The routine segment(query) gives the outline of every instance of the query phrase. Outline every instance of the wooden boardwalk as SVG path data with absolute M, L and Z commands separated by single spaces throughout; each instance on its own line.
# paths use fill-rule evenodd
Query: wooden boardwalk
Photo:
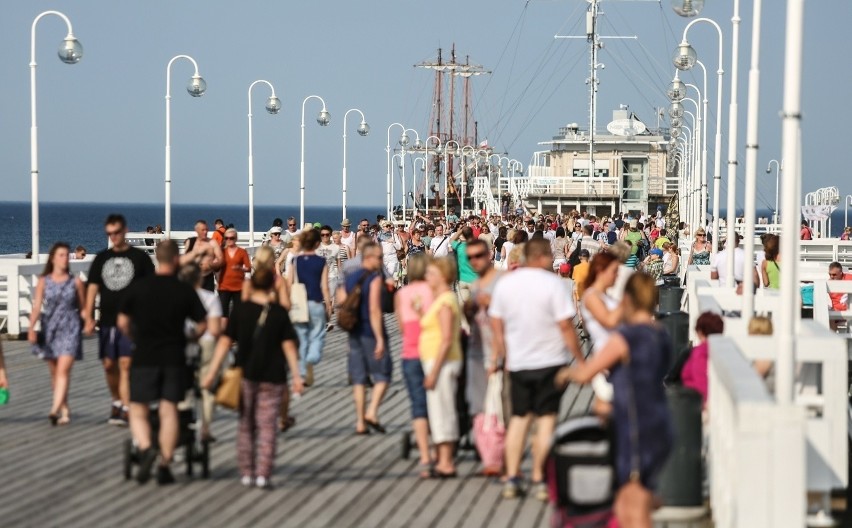
M 94 340 L 85 340 L 85 359 L 74 366 L 70 396 L 74 423 L 68 426 L 51 428 L 47 419 L 51 394 L 47 367 L 30 353 L 27 342 L 4 341 L 11 388 L 11 404 L 0 408 L 0 518 L 3 526 L 124 527 L 180 526 L 407 527 L 548 526 L 548 506 L 534 499 L 502 500 L 500 483 L 477 475 L 480 467 L 471 451 L 461 451 L 458 460 L 459 479 L 442 481 L 417 479 L 417 449 L 408 461 L 401 458 L 401 436 L 410 424 L 409 405 L 397 360 L 393 381 L 381 411 L 381 421 L 388 427 L 388 435 L 354 436 L 354 410 L 347 380 L 345 334 L 335 329 L 327 337 L 323 362 L 315 369 L 316 383 L 292 408 L 298 424 L 280 437 L 274 479 L 277 486 L 272 492 L 243 488 L 238 481 L 235 442 L 237 420 L 234 412 L 219 410 L 212 429 L 218 440 L 212 447 L 210 480 L 184 477 L 182 463 L 174 466 L 178 484 L 161 488 L 153 481 L 144 486 L 122 479 L 122 446 L 128 430 L 105 424 L 110 404 Z M 563 400 L 563 414 L 586 413 L 591 399 L 590 389 L 571 386 Z M 399 335 L 392 335 L 392 349 L 398 359 Z M 523 469 L 529 474 L 529 456 Z

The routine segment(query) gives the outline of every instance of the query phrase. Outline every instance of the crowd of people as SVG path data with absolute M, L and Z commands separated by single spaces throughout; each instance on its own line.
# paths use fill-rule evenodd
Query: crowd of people
M 628 484 L 630 462 L 621 458 L 625 443 L 636 442 L 643 455 L 642 486 L 652 491 L 671 443 L 671 427 L 661 383 L 672 349 L 667 332 L 653 320 L 658 284 L 681 267 L 675 236 L 667 230 L 660 214 L 596 218 L 590 214 L 457 216 L 453 210 L 447 216 L 416 214 L 406 227 L 379 216 L 376 222 L 343 220 L 339 227 L 276 219 L 253 256 L 236 244 L 238 232 L 217 218 L 212 235 L 203 219 L 195 224 L 196 235 L 179 245 L 168 239 L 156 244 L 154 259 L 126 242 L 127 225 L 122 215 L 110 215 L 104 225 L 112 246 L 94 257 L 86 285 L 68 272 L 69 246 L 56 243 L 37 286 L 30 328 L 41 322 L 41 331 L 28 335 L 36 352 L 49 363 L 54 390 L 49 422 L 60 426 L 72 421 L 68 393 L 72 364 L 82 356 L 81 336 L 96 334 L 111 400 L 108 422 L 129 427 L 139 454 L 138 481 L 174 482 L 170 467 L 178 437 L 177 405 L 188 391 L 188 359 L 197 358 L 198 382 L 202 394 L 201 441 L 215 442 L 212 390 L 229 355 L 242 372 L 236 458 L 242 484 L 271 489 L 278 432 L 296 426 L 288 402 L 316 383 L 314 370 L 322 361 L 325 338 L 335 327 L 335 312 L 347 309 L 348 373 L 354 406 L 353 434 L 387 433 L 381 412 L 398 356 L 410 402 L 412 427 L 420 458 L 419 478 L 455 478 L 457 447 L 462 438 L 471 438 L 470 424 L 486 411 L 485 397 L 493 383 L 499 383 L 506 430 L 502 462 L 483 468 L 485 475 L 501 476 L 506 500 L 528 493 L 547 501 L 545 465 L 564 389 L 569 382 L 592 383 L 596 397 L 595 411 L 608 418 L 618 435 L 617 484 Z M 525 481 L 521 468 L 530 429 L 534 430 L 531 473 Z M 640 438 L 629 437 L 627 426 L 629 410 L 635 403 L 640 415 Z M 153 403 L 158 403 L 159 437 L 154 442 L 148 416 Z M 396 325 L 402 337 L 402 350 L 392 350 L 389 325 Z M 707 248 L 696 242 L 687 261 L 696 261 Z M 578 333 L 591 340 L 589 357 Z

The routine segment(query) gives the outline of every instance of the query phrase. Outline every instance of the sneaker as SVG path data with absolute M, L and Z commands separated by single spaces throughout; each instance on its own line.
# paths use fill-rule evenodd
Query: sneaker
M 115 424 L 121 427 L 129 427 L 129 422 L 128 409 L 126 406 L 122 406 L 119 412 L 119 416 Z
M 516 498 L 520 496 L 522 492 L 521 487 L 521 481 L 520 477 L 510 477 L 505 483 L 502 492 L 502 497 L 506 499 L 512 499 Z
M 175 478 L 170 470 L 169 466 L 159 466 L 157 473 L 157 481 L 158 485 L 167 485 L 172 484 L 176 482 Z
M 108 419 L 108 424 L 117 425 L 120 423 L 121 404 L 117 404 L 113 403 L 111 407 L 110 415 Z
M 241 485 L 248 487 L 252 486 L 254 482 L 253 481 L 252 477 L 248 475 L 245 475 L 241 477 L 240 481 Z
M 262 476 L 257 476 L 255 482 L 255 486 L 260 489 L 267 490 L 272 490 L 274 487 L 270 479 Z
M 550 497 L 549 496 L 549 492 L 546 483 L 542 481 L 543 482 L 532 483 L 533 496 L 538 500 L 542 502 L 548 502 Z
M 157 452 L 153 447 L 149 447 L 148 449 L 140 451 L 139 456 L 139 468 L 137 472 L 136 478 L 139 484 L 144 484 L 150 479 L 152 467 L 157 457 Z

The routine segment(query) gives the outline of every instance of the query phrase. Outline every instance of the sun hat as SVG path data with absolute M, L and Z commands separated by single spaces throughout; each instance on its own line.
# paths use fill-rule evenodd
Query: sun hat
M 283 232 L 283 230 L 281 226 L 273 226 L 269 231 L 270 234 L 281 233 Z
M 347 218 L 342 221 L 340 225 L 343 227 L 347 227 L 351 226 L 351 223 L 349 219 Z

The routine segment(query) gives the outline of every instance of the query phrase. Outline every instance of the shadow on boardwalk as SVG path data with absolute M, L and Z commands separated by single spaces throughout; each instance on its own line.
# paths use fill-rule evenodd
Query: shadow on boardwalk
M 5 483 L 0 498 L 0 516 L 3 526 L 145 526 L 238 526 L 359 527 L 548 526 L 548 508 L 533 498 L 508 501 L 500 499 L 501 484 L 477 475 L 480 468 L 471 452 L 460 452 L 459 479 L 444 481 L 418 480 L 416 450 L 409 461 L 401 458 L 401 439 L 409 424 L 409 408 L 399 365 L 395 363 L 394 380 L 382 408 L 381 419 L 388 427 L 388 435 L 354 436 L 354 411 L 347 381 L 345 333 L 334 331 L 328 335 L 323 363 L 316 368 L 316 383 L 292 408 L 298 424 L 279 439 L 275 476 L 276 488 L 271 492 L 243 488 L 238 482 L 235 445 L 237 419 L 233 412 L 219 410 L 212 429 L 218 440 L 212 447 L 210 480 L 192 479 L 182 475 L 184 464 L 175 464 L 178 484 L 160 489 L 153 481 L 145 486 L 122 479 L 122 445 L 129 431 L 105 424 L 110 402 L 92 338 L 85 341 L 85 359 L 74 366 L 70 398 L 73 420 L 70 426 L 51 428 L 47 419 L 51 395 L 47 367 L 30 354 L 27 342 L 4 342 L 12 396 L 10 405 L 0 408 L 0 475 Z M 574 413 L 587 411 L 591 393 L 572 386 L 565 394 L 564 411 Z M 399 335 L 392 335 L 393 349 L 398 355 Z

